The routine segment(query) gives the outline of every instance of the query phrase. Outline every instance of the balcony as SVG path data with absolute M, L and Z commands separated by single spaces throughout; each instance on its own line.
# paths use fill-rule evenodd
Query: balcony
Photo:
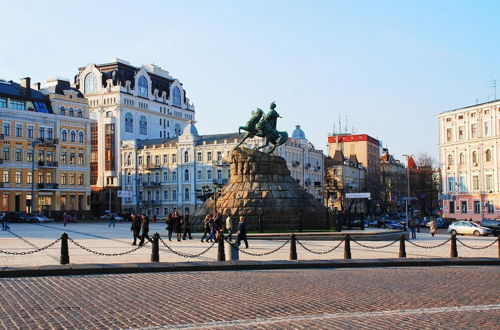
M 40 138 L 39 141 L 39 145 L 50 146 L 54 146 L 58 144 L 59 144 L 59 139 L 52 139 L 44 138 Z
M 49 190 L 58 189 L 59 184 L 57 183 L 38 183 L 37 185 L 37 189 L 44 190 Z
M 38 166 L 41 167 L 58 167 L 58 162 L 50 161 L 38 161 Z
M 161 164 L 157 164 L 149 163 L 144 166 L 147 170 L 151 170 L 160 169 L 162 168 L 162 165 Z
M 161 183 L 160 182 L 144 182 L 141 184 L 145 187 L 152 187 L 159 186 L 157 187 L 161 186 Z

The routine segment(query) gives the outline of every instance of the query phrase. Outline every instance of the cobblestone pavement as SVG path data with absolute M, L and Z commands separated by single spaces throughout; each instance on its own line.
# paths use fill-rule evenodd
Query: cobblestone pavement
M 77 242 L 96 251 L 110 253 L 121 253 L 132 249 L 131 242 L 130 223 L 118 223 L 115 228 L 110 228 L 104 223 L 83 223 L 71 224 L 66 227 L 59 223 L 49 223 L 47 224 L 12 224 L 12 232 L 0 231 L 0 250 L 19 252 L 28 251 L 42 247 L 52 242 L 64 232 Z M 136 262 L 149 262 L 151 254 L 151 245 L 126 255 L 109 257 L 96 255 L 83 250 L 69 242 L 71 263 L 113 263 Z M 15 256 L 0 253 L 0 267 L 13 267 L 51 265 L 58 264 L 60 252 L 60 242 L 48 249 L 31 255 Z M 250 248 L 240 253 L 240 260 L 288 260 L 290 244 L 275 253 L 264 256 L 253 256 L 242 253 L 246 251 L 253 253 L 265 253 L 279 247 L 285 241 L 271 240 L 250 240 Z M 175 239 L 171 242 L 166 239 L 166 232 L 163 223 L 151 224 L 151 235 L 158 231 L 168 245 L 175 251 L 187 254 L 196 254 L 206 249 L 210 245 L 200 242 L 200 233 L 194 233 L 195 239 L 178 242 Z M 398 257 L 399 242 L 382 249 L 371 249 L 360 246 L 352 241 L 351 246 L 353 259 L 389 258 Z M 442 246 L 431 250 L 406 244 L 407 258 L 438 257 L 450 257 L 450 242 Z M 167 262 L 198 261 L 211 261 L 216 260 L 217 252 L 216 246 L 201 256 L 193 259 L 185 258 L 172 253 L 160 243 L 160 261 Z M 314 254 L 297 244 L 298 260 L 326 259 L 343 259 L 343 245 L 332 252 L 320 255 Z M 458 252 L 460 257 L 498 257 L 498 248 L 497 243 L 487 248 L 480 250 L 472 250 L 458 243 Z M 426 230 L 417 235 L 416 243 L 423 246 L 434 246 L 447 240 L 450 236 L 443 232 L 432 238 Z M 326 251 L 336 246 L 340 241 L 302 241 L 304 245 L 311 250 L 317 252 Z M 477 247 L 487 246 L 496 239 L 492 237 L 483 237 L 461 236 L 458 238 L 470 246 Z M 369 246 L 382 246 L 391 242 L 367 241 L 363 243 Z
M 0 279 L 0 329 L 67 329 L 185 328 L 286 329 L 294 328 L 301 329 L 363 329 L 367 328 L 388 329 L 400 328 L 411 329 L 498 329 L 500 325 L 500 268 L 491 266 L 473 267 L 456 267 L 443 267 L 304 270 L 203 272 L 76 276 Z

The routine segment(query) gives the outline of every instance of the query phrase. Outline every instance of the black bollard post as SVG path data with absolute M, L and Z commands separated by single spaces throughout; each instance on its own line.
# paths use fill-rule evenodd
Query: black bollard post
M 346 234 L 348 235 L 345 235 L 344 255 L 344 259 L 351 259 L 351 255 L 350 240 L 350 235 Z
M 458 257 L 457 247 L 456 236 L 457 235 L 452 234 L 451 237 L 451 247 L 450 256 L 451 258 L 455 258 Z
M 153 236 L 152 251 L 151 258 L 151 262 L 159 262 L 159 234 L 157 233 L 156 232 Z
M 61 247 L 60 264 L 69 264 L 70 261 L 69 256 L 68 239 L 68 235 L 67 233 L 63 233 L 61 236 Z
M 262 233 L 263 233 L 263 222 L 262 215 L 259 215 L 258 221 L 259 223 L 258 222 L 259 226 L 259 232 Z
M 402 235 L 401 235 L 400 239 L 399 254 L 399 258 L 405 258 L 406 256 L 405 242 L 406 238 L 404 234 Z
M 218 241 L 218 246 L 217 261 L 223 261 L 227 260 L 225 258 L 224 241 L 224 235 L 221 233 L 220 237 Z
M 289 259 L 292 260 L 297 260 L 296 240 L 295 234 L 291 234 L 290 243 L 290 252 Z

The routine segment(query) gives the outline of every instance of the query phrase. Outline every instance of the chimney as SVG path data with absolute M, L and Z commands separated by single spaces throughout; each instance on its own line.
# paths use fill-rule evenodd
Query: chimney
M 40 90 L 41 88 L 41 84 L 42 83 L 38 82 L 34 85 L 36 85 L 36 90 Z
M 21 81 L 21 86 L 24 88 L 29 89 L 31 88 L 30 84 L 31 80 L 30 77 L 25 77 L 27 78 L 22 78 Z

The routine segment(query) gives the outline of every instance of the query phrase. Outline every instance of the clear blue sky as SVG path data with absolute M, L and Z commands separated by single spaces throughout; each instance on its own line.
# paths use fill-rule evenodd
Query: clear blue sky
M 267 110 L 270 101 L 277 101 L 278 111 L 282 116 L 277 128 L 291 133 L 296 123 L 301 124 L 308 138 L 319 149 L 326 150 L 327 136 L 341 114 L 343 127 L 347 114 L 350 128 L 377 137 L 395 154 L 426 152 L 437 158 L 437 122 L 434 116 L 443 111 L 493 99 L 493 89 L 488 87 L 490 79 L 500 78 L 500 1 L 184 1 L 1 1 L 2 41 L 0 56 L 0 78 L 17 80 L 29 75 L 37 82 L 56 76 L 73 78 L 78 67 L 91 63 L 104 63 L 114 56 L 125 59 L 136 65 L 154 62 L 181 80 L 197 110 L 198 129 L 201 134 L 231 132 L 246 122 L 252 109 L 259 107 Z

